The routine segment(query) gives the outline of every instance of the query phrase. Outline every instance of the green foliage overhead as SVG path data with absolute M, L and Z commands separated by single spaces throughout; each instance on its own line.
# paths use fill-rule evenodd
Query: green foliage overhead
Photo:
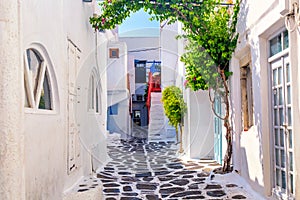
M 164 89 L 162 95 L 162 99 L 164 110 L 165 113 L 169 120 L 170 125 L 174 126 L 177 130 L 178 129 L 178 125 L 182 125 L 184 115 L 187 110 L 187 107 L 185 102 L 184 101 L 182 92 L 179 87 L 173 86 L 169 86 Z
M 142 8 L 147 12 L 155 16 L 154 18 L 161 21 L 168 20 L 169 24 L 178 20 L 183 23 L 184 37 L 188 40 L 187 51 L 181 58 L 186 67 L 186 72 L 187 87 L 191 87 L 194 90 L 203 90 L 212 89 L 218 93 L 223 90 L 218 90 L 223 87 L 224 91 L 221 96 L 225 105 L 224 127 L 226 128 L 227 150 L 224 160 L 223 171 L 229 170 L 232 151 L 232 130 L 229 118 L 230 112 L 229 95 L 229 88 L 226 80 L 232 74 L 229 70 L 229 64 L 232 54 L 236 47 L 238 36 L 236 32 L 236 28 L 238 17 L 240 0 L 236 0 L 232 6 L 233 0 L 137 0 L 106 0 L 100 3 L 103 10 L 101 16 L 94 17 L 90 18 L 90 22 L 96 30 L 114 29 L 116 25 L 121 24 L 132 12 L 136 12 Z M 178 99 L 182 99 L 182 95 L 178 94 L 177 89 L 171 89 L 163 95 L 164 107 L 166 104 L 166 114 L 169 118 L 171 124 L 177 129 L 178 123 L 180 124 L 184 111 L 186 108 L 184 102 Z
M 220 74 L 220 70 L 224 70 L 226 78 L 227 78 L 233 74 L 229 70 L 229 64 L 232 54 L 236 47 L 238 36 L 236 33 L 236 27 L 239 10 L 239 2 L 236 2 L 235 7 L 220 6 L 216 6 L 212 9 L 208 10 L 201 22 L 203 26 L 199 28 L 200 35 L 187 34 L 186 36 L 189 42 L 186 48 L 186 53 L 180 59 L 185 63 L 186 69 L 186 87 L 189 87 L 196 91 L 200 89 L 205 90 L 212 87 L 215 91 L 218 88 L 222 88 L 222 82 Z
M 194 90 L 205 90 L 209 88 L 216 88 L 220 86 L 218 78 L 219 73 L 218 69 L 224 70 L 228 78 L 231 74 L 228 70 L 231 57 L 236 45 L 238 36 L 236 33 L 237 18 L 239 10 L 239 0 L 233 5 L 232 0 L 206 0 L 204 1 L 192 0 L 106 0 L 100 3 L 102 10 L 101 16 L 94 17 L 90 18 L 90 22 L 94 28 L 99 30 L 112 29 L 117 25 L 121 24 L 130 14 L 143 8 L 147 12 L 153 15 L 155 19 L 160 21 L 167 20 L 169 24 L 178 21 L 182 22 L 185 33 L 184 37 L 188 39 L 189 43 L 187 47 L 187 52 L 182 56 L 182 60 L 185 64 L 187 71 L 187 87 L 191 87 Z

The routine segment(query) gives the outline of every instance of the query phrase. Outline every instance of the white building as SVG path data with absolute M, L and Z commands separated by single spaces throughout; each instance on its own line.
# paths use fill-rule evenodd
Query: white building
M 127 47 L 125 43 L 116 41 L 111 41 L 108 45 L 109 54 L 108 59 L 107 68 L 106 70 L 108 79 L 107 80 L 107 85 L 108 89 L 107 94 L 107 107 L 108 105 L 107 114 L 107 128 L 109 132 L 113 132 L 120 133 L 123 138 L 127 137 L 131 132 L 130 102 L 131 100 L 129 80 L 129 76 L 127 66 Z
M 13 0 L 11 1 L 2 1 L 0 8 L 0 63 L 0 127 L 0 168 L 1 180 L 0 199 L 62 199 L 65 191 L 84 176 L 88 175 L 106 162 L 107 158 L 105 136 L 106 131 L 107 89 L 106 71 L 107 61 L 107 40 L 113 36 L 112 32 L 100 33 L 94 31 L 89 22 L 89 17 L 93 15 L 95 3 L 86 3 L 80 0 L 67 0 L 63 2 L 59 0 L 45 1 L 27 0 L 23 1 Z
M 239 38 L 238 45 L 232 60 L 231 69 L 234 73 L 231 79 L 232 117 L 234 124 L 234 152 L 233 163 L 236 170 L 251 184 L 253 188 L 266 196 L 272 196 L 278 199 L 300 199 L 300 143 L 299 132 L 300 127 L 299 96 L 299 56 L 299 27 L 296 26 L 294 31 L 287 31 L 285 24 L 285 18 L 281 15 L 289 12 L 291 6 L 290 1 L 274 0 L 262 1 L 254 0 L 252 1 L 243 1 L 241 5 L 241 13 L 238 24 Z M 293 23 L 293 13 L 288 22 Z
M 181 55 L 185 52 L 184 46 L 187 42 L 183 39 L 176 39 L 177 36 L 183 34 L 182 24 L 178 22 L 170 25 L 162 24 L 161 33 L 161 40 L 162 76 L 162 88 L 172 85 L 175 85 L 182 89 L 185 101 L 187 104 L 187 112 L 184 119 L 183 142 L 184 156 L 195 159 L 214 159 L 214 133 L 213 129 L 214 125 L 214 120 L 207 92 L 200 91 L 194 92 L 192 90 L 184 88 L 185 74 L 185 69 L 184 65 L 180 60 Z M 175 132 L 174 128 L 167 125 L 167 119 L 165 119 L 166 123 L 166 131 L 168 135 L 171 132 Z
M 160 58 L 159 37 L 154 34 L 155 29 L 151 28 L 143 28 L 131 31 L 126 34 L 122 34 L 119 40 L 127 44 L 127 59 L 128 79 L 130 86 L 130 94 L 132 98 L 132 119 L 134 123 L 133 125 L 144 126 L 148 126 L 148 113 L 144 96 L 146 87 L 148 80 L 148 74 L 150 70 L 152 63 L 160 61 Z M 156 29 L 158 30 L 158 26 Z

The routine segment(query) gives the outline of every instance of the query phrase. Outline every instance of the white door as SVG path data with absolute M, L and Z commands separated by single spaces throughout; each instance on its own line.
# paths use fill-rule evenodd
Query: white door
M 80 53 L 77 48 L 73 43 L 69 42 L 68 47 L 68 102 L 67 106 L 68 110 L 68 174 L 69 174 L 79 168 L 80 155 L 79 130 L 78 125 L 76 122 L 76 115 L 75 111 L 76 99 L 77 94 L 76 93 L 76 89 L 75 85 L 79 60 L 80 59 L 79 54 Z
M 285 55 L 282 51 L 281 56 L 276 56 L 277 58 L 270 63 L 271 68 L 272 84 L 272 108 L 273 120 L 272 135 L 273 139 L 274 165 L 274 191 L 275 195 L 282 199 L 293 199 L 293 194 L 295 190 L 294 182 L 295 176 L 294 177 L 293 160 L 293 130 L 292 107 L 292 98 L 291 89 L 292 85 L 291 78 L 291 70 L 288 52 L 287 50 Z

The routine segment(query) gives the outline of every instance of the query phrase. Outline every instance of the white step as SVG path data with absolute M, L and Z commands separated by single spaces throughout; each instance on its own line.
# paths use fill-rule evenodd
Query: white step
M 162 95 L 161 93 L 151 93 L 151 105 L 150 112 L 149 116 L 150 116 L 149 122 L 148 141 L 164 141 L 167 139 L 168 139 L 166 131 L 165 117 L 164 112 L 163 106 L 161 101 Z

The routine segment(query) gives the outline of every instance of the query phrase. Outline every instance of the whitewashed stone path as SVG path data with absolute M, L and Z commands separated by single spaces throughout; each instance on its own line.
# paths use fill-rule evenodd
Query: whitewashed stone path
M 91 177 L 79 185 L 77 192 L 84 192 L 100 184 L 103 184 L 103 199 L 108 200 L 155 200 L 164 199 L 168 200 L 187 199 L 256 199 L 241 186 L 237 183 L 229 181 L 219 181 L 223 175 L 215 174 L 211 171 L 220 167 L 215 161 L 203 160 L 184 161 L 177 158 L 177 146 L 171 142 L 153 142 L 147 143 L 145 139 L 141 138 L 134 138 L 123 141 L 115 137 L 115 139 L 110 139 L 108 149 L 111 160 L 102 170 L 97 173 L 96 177 Z

